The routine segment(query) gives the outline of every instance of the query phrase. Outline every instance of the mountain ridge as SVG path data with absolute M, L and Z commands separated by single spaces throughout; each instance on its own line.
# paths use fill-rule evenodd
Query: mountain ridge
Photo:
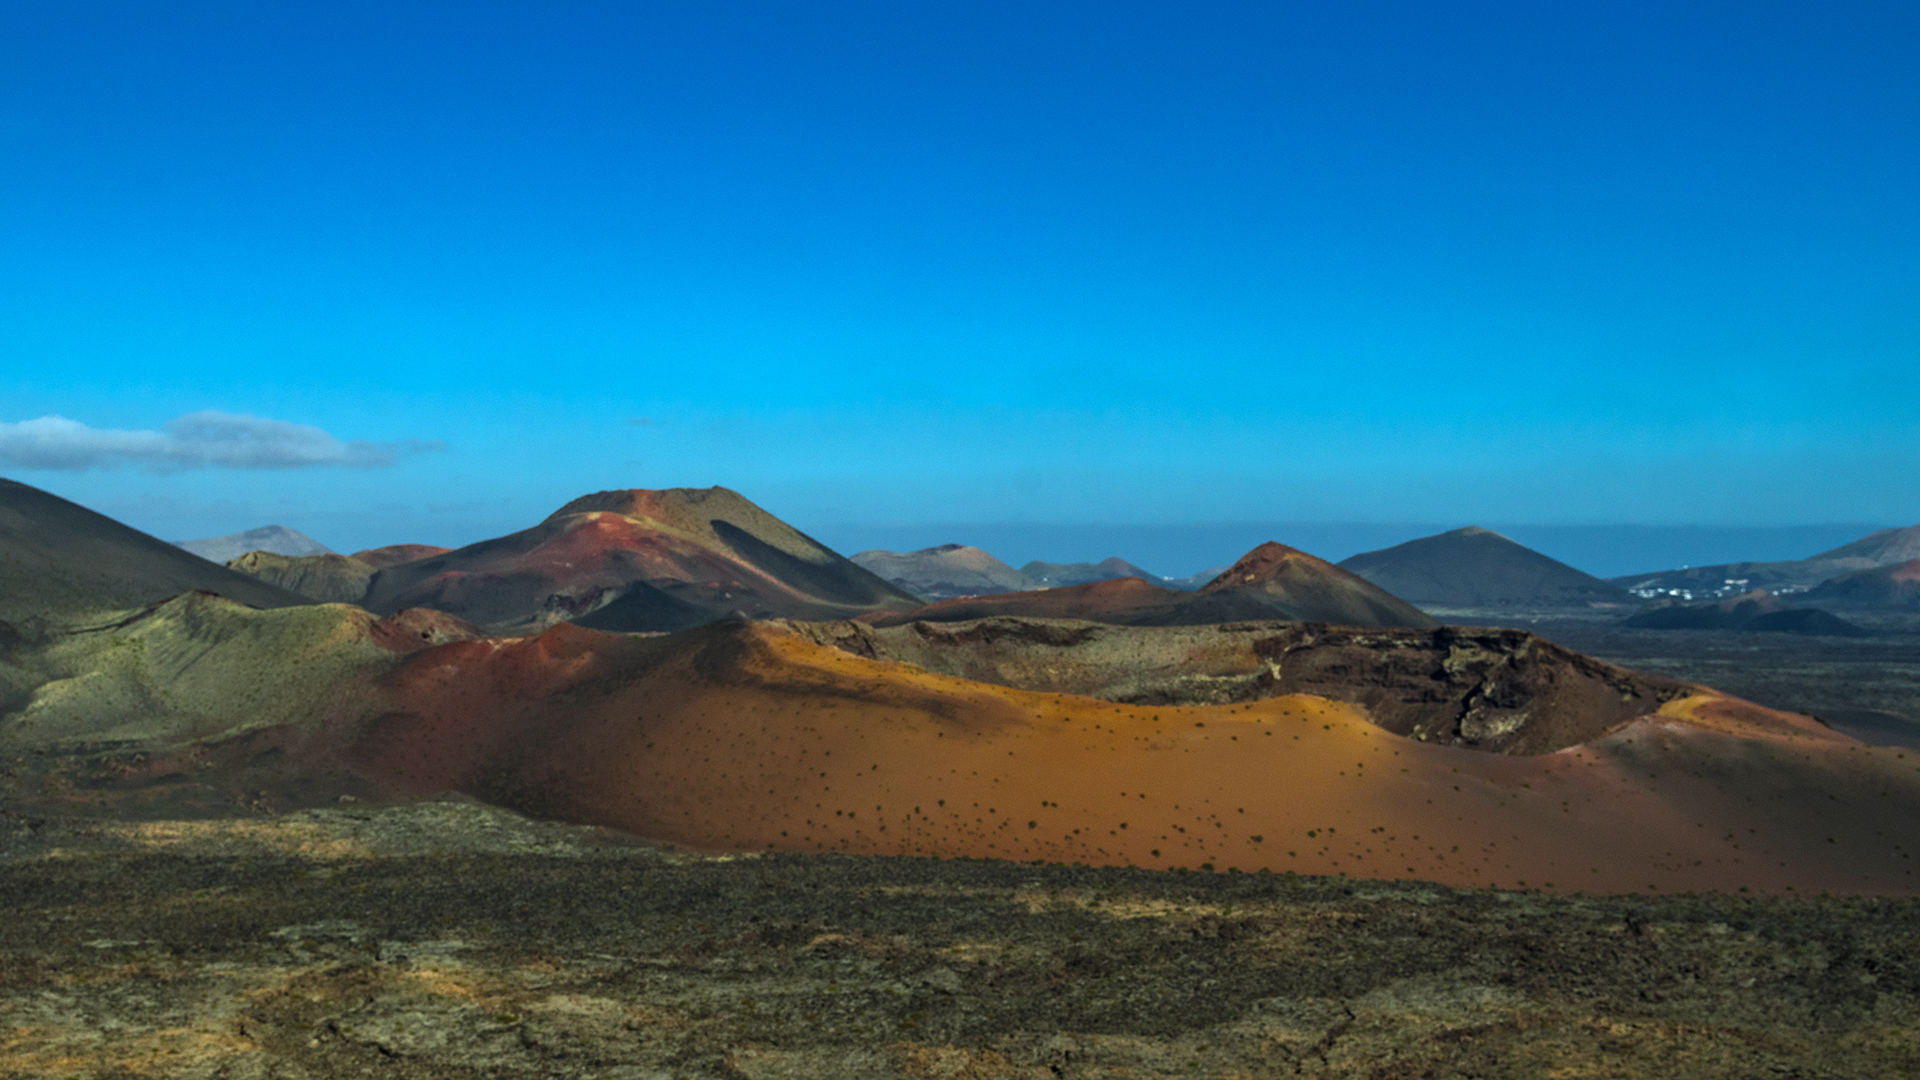
M 1345 570 L 1293 548 L 1270 541 L 1255 548 L 1195 594 L 1130 576 L 1033 591 L 947 600 L 909 611 L 862 617 L 876 626 L 891 626 L 917 621 L 942 622 L 1001 616 L 1023 616 L 1088 619 L 1120 625 L 1163 626 L 1278 619 L 1347 625 L 1437 627 L 1434 618 Z
M 964 596 L 1030 590 L 1037 584 L 1024 574 L 976 546 L 950 543 L 903 553 L 876 549 L 859 552 L 849 557 L 852 562 L 884 578 L 907 593 L 926 600 L 938 600 Z
M 285 526 L 269 525 L 223 536 L 189 541 L 177 541 L 175 545 L 213 562 L 223 564 L 250 551 L 261 550 L 288 556 L 335 554 L 331 549 L 308 536 Z
M 597 620 L 606 629 L 641 631 L 677 629 L 694 612 L 709 620 L 731 616 L 828 618 L 918 606 L 921 601 L 808 537 L 730 489 L 627 489 L 598 492 L 575 498 L 529 529 L 381 569 L 373 578 L 364 603 L 382 615 L 412 606 L 445 611 L 496 631 L 527 633 L 611 607 L 627 592 L 668 594 L 675 604 L 630 603 Z

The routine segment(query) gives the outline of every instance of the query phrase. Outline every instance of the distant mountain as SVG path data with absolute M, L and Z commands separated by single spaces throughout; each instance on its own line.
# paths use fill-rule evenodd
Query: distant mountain
M 1624 590 L 1481 527 L 1467 527 L 1351 557 L 1338 564 L 1399 597 L 1431 607 L 1474 608 L 1531 607 L 1588 607 L 1631 603 L 1633 598 Z
M 223 564 L 248 552 L 259 550 L 290 556 L 330 554 L 330 549 L 298 531 L 279 525 L 270 525 L 224 536 L 190 541 L 177 541 L 176 545 L 210 561 Z
M 0 480 L 0 622 L 13 623 L 143 607 L 192 590 L 205 590 L 254 607 L 275 608 L 308 604 L 308 599 L 228 569 L 50 493 L 8 480 Z
M 1190 595 L 1153 585 L 1140 579 L 1127 577 L 1073 586 L 951 599 L 906 611 L 865 616 L 862 620 L 880 628 L 916 622 L 951 622 L 1005 616 L 1078 619 L 1122 625 L 1138 625 L 1149 616 L 1173 610 Z
M 575 499 L 531 529 L 382 569 L 373 578 L 364 605 L 380 615 L 416 606 L 439 610 L 500 632 L 529 632 L 569 619 L 601 629 L 628 631 L 671 630 L 736 614 L 754 618 L 842 619 L 878 610 L 908 610 L 922 601 L 804 535 L 731 490 L 713 488 L 605 491 Z M 664 604 L 655 592 L 678 602 Z
M 885 579 L 904 591 L 928 600 L 1031 590 L 1039 585 L 1026 575 L 977 547 L 955 544 L 947 544 L 906 553 L 899 553 L 876 549 L 853 554 L 851 561 Z
M 1270 541 L 1253 550 L 1196 594 L 1168 588 L 1131 576 L 1042 590 L 949 600 L 913 610 L 868 618 L 873 625 L 884 627 L 918 621 L 948 622 L 1000 616 L 1073 618 L 1124 625 L 1149 626 L 1196 625 L 1235 621 L 1278 620 L 1319 622 L 1358 626 L 1434 627 L 1439 624 L 1429 616 L 1358 577 L 1308 554 Z
M 361 551 L 349 557 L 331 553 L 300 556 L 288 556 L 262 550 L 251 551 L 226 563 L 228 568 L 260 579 L 320 602 L 363 603 L 375 575 L 382 569 L 453 550 L 429 545 L 402 544 Z
M 1920 524 L 1908 527 L 1879 530 L 1861 539 L 1813 556 L 1817 560 L 1869 559 L 1876 566 L 1888 566 L 1920 559 Z
M 1750 632 L 1776 632 L 1828 636 L 1864 636 L 1868 632 L 1824 610 L 1793 607 L 1767 590 L 1761 589 L 1715 603 L 1692 605 L 1663 601 L 1629 616 L 1621 625 L 1645 629 L 1711 629 Z
M 1197 591 L 1204 587 L 1229 569 L 1229 563 L 1206 569 L 1184 578 L 1164 579 L 1160 582 L 1163 586 L 1190 592 Z
M 1809 601 L 1856 607 L 1920 608 L 1920 557 L 1898 564 L 1851 572 L 1822 583 L 1807 594 Z
M 1613 577 L 1609 581 L 1643 597 L 1711 598 L 1738 594 L 1757 588 L 1789 592 L 1804 591 L 1844 574 L 1898 564 L 1920 558 L 1920 525 L 1876 531 L 1860 539 L 1803 560 L 1723 564 Z
M 1142 568 L 1118 557 L 1111 557 L 1096 563 L 1062 564 L 1032 560 L 1019 571 L 1034 583 L 1030 587 L 1058 587 L 1086 584 L 1092 582 L 1134 577 L 1156 584 L 1162 584 L 1161 578 Z

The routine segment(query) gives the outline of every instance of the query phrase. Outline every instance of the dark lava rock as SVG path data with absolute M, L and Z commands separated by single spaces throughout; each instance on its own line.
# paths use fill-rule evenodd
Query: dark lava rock
M 1759 899 L 1735 896 L 1569 898 L 1327 878 L 1169 873 L 994 862 L 804 856 L 697 858 L 617 842 L 480 807 L 426 804 L 377 812 L 316 812 L 269 820 L 44 827 L 0 858 L 0 1008 L 9 1018 L 0 1075 L 115 1077 L 652 1077 L 744 1078 L 1211 1076 L 1432 1077 L 1905 1077 L 1920 1075 L 1920 903 L 1853 898 Z

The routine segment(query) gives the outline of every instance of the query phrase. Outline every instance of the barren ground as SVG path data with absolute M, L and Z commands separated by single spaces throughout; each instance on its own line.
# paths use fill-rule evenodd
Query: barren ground
M 463 802 L 430 802 L 378 811 L 348 807 L 259 819 L 169 822 L 0 821 L 0 1076 L 161 1077 L 1199 1077 L 1909 1077 L 1920 1074 L 1920 902 L 1843 899 L 1568 897 L 1275 875 L 1172 873 L 990 862 L 835 856 L 693 857 Z
M 1847 638 L 1698 630 L 1643 630 L 1617 626 L 1618 614 L 1448 612 L 1445 620 L 1528 628 L 1570 649 L 1642 672 L 1663 674 L 1704 684 L 1769 707 L 1818 715 L 1838 729 L 1872 745 L 1897 745 L 1920 748 L 1920 613 L 1834 610 L 1874 634 L 1866 638 Z

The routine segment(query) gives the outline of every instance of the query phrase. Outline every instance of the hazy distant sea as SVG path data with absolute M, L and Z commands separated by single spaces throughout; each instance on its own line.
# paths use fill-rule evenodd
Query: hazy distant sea
M 1229 562 L 1261 542 L 1274 539 L 1333 561 L 1455 528 L 1465 523 L 1236 522 L 1187 525 L 1062 525 L 1019 523 L 951 523 L 838 525 L 808 530 L 816 539 L 845 554 L 876 548 L 905 552 L 946 543 L 972 544 L 1017 567 L 1034 559 L 1056 562 L 1094 561 L 1117 555 L 1165 577 L 1180 577 Z M 1804 558 L 1851 541 L 1886 526 L 1854 523 L 1780 526 L 1531 525 L 1490 523 L 1484 525 L 1586 572 L 1600 577 L 1739 561 L 1774 561 Z

